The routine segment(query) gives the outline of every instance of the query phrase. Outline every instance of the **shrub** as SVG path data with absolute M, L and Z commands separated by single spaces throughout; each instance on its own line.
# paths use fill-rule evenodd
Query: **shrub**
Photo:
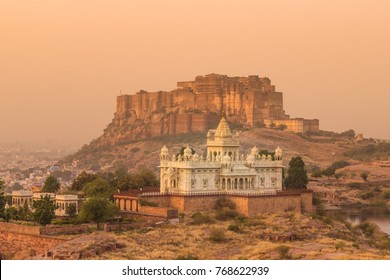
M 387 190 L 382 193 L 382 197 L 387 200 L 389 200 L 390 198 L 390 190 Z
M 223 209 L 216 212 L 215 218 L 218 220 L 224 221 L 233 219 L 239 215 L 237 211 L 226 208 Z
M 322 177 L 323 174 L 321 173 L 324 172 L 320 169 L 315 169 L 314 171 L 313 169 L 311 176 L 314 178 L 318 178 Z
M 153 202 L 146 200 L 141 199 L 140 201 L 140 205 L 143 206 L 158 207 L 158 204 L 155 202 Z
M 360 198 L 366 200 L 374 197 L 376 195 L 371 191 L 367 192 L 366 192 L 359 195 Z
M 352 189 L 360 189 L 362 188 L 361 184 L 356 182 L 351 182 L 353 183 L 349 183 L 348 186 L 349 187 Z
M 214 223 L 214 220 L 209 216 L 200 212 L 196 212 L 190 217 L 192 217 L 192 221 L 191 224 L 195 225 L 206 224 L 210 224 Z
M 213 228 L 210 233 L 209 238 L 211 241 L 219 243 L 226 241 L 225 233 L 224 230 L 217 228 Z
M 280 259 L 286 260 L 291 259 L 291 253 L 289 252 L 290 248 L 288 246 L 282 245 L 277 248 L 277 249 L 279 253 Z
M 131 153 L 135 153 L 141 150 L 139 147 L 133 147 L 135 148 L 131 148 L 130 151 Z
M 333 168 L 336 170 L 352 165 L 349 162 L 345 161 L 338 161 L 333 163 L 328 167 Z
M 367 222 L 366 222 L 358 225 L 358 227 L 363 233 L 365 235 L 369 237 L 373 236 L 376 230 L 377 230 L 376 226 Z
M 180 255 L 175 259 L 178 260 L 196 260 L 200 259 L 198 257 L 191 254 L 188 254 L 184 255 Z
M 236 217 L 234 218 L 236 219 L 234 219 L 236 223 L 246 224 L 245 223 L 247 222 L 248 218 L 244 216 L 240 215 Z
M 231 199 L 223 197 L 218 199 L 217 200 L 215 204 L 214 209 L 219 210 L 221 210 L 225 208 L 232 209 L 230 210 L 234 210 L 236 209 L 236 205 L 235 204 Z
M 239 226 L 240 225 L 235 224 L 231 224 L 228 226 L 228 230 L 231 231 L 238 233 L 242 231 L 241 230 Z
M 366 181 L 368 180 L 368 177 L 370 173 L 367 171 L 362 171 L 360 175 L 363 180 Z
M 335 248 L 337 250 L 343 249 L 346 245 L 345 242 L 341 241 L 340 241 L 336 243 Z

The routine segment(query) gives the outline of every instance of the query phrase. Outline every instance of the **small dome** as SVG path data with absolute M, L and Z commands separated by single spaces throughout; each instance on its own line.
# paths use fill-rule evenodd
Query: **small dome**
M 275 151 L 275 156 L 277 157 L 281 157 L 283 153 L 282 149 L 278 146 L 276 150 Z
M 163 148 L 161 148 L 161 154 L 168 154 L 168 151 L 169 153 L 167 146 L 166 148 L 165 144 Z
M 212 134 L 210 130 L 209 130 L 207 134 L 207 138 L 211 138 L 212 136 Z
M 195 161 L 198 161 L 199 160 L 199 156 L 196 152 L 193 157 L 194 162 Z
M 259 152 L 259 148 L 258 150 L 257 146 L 254 146 L 251 151 L 252 156 L 253 155 L 257 155 Z
M 187 146 L 184 151 L 184 155 L 187 156 L 191 156 L 192 155 L 192 151 L 190 147 L 188 146 Z

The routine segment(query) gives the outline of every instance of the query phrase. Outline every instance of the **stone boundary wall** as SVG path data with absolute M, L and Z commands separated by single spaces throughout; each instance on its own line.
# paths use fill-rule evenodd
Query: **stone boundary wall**
M 35 235 L 37 236 L 42 235 L 51 235 L 72 234 L 79 233 L 88 232 L 89 228 L 88 225 L 80 225 L 58 226 L 48 226 L 44 227 L 40 226 L 34 226 L 24 225 L 9 223 L 0 222 L 0 231 L 9 232 L 20 234 Z
M 66 241 L 67 240 L 55 237 L 42 236 L 29 234 L 22 234 L 8 231 L 4 231 L 0 230 L 0 249 L 3 259 L 24 259 L 43 254 L 50 248 Z
M 177 218 L 178 216 L 178 210 L 173 208 L 163 207 L 142 206 L 141 206 L 140 205 L 139 213 L 141 214 L 145 214 L 150 215 L 163 217 L 168 219 Z
M 9 223 L 0 222 L 0 231 L 16 233 L 20 234 L 39 235 L 40 235 L 40 226 L 32 226 L 24 225 Z
M 40 234 L 43 235 L 52 235 L 71 234 L 84 233 L 89 231 L 89 226 L 87 225 L 69 225 L 64 226 L 52 226 L 44 227 L 40 228 Z
M 241 214 L 251 216 L 255 215 L 258 213 L 274 212 L 278 213 L 288 211 L 295 211 L 300 213 L 303 210 L 309 212 L 313 211 L 312 200 L 312 196 L 313 192 L 309 190 L 303 190 L 299 191 L 288 191 L 280 192 L 275 195 L 249 196 L 231 195 L 195 195 L 191 196 L 171 195 L 160 195 L 143 197 L 143 199 L 157 203 L 159 206 L 176 208 L 180 211 L 193 211 L 212 210 L 217 200 L 222 197 L 226 197 L 232 200 L 236 203 L 236 210 Z
M 108 223 L 105 223 L 104 226 L 104 231 L 108 232 L 113 231 L 118 231 L 135 229 L 140 228 L 140 224 L 134 223 L 116 223 L 112 224 Z

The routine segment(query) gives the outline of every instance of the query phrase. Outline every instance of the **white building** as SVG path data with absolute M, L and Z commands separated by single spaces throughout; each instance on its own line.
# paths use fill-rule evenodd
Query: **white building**
M 70 204 L 74 204 L 76 208 L 77 213 L 78 211 L 79 205 L 78 200 L 78 196 L 76 195 L 56 195 L 55 200 L 56 206 L 55 215 L 58 216 L 68 216 L 67 212 L 66 214 L 66 209 L 68 208 Z
M 241 193 L 252 194 L 267 193 L 272 194 L 282 190 L 282 150 L 278 147 L 275 151 L 275 155 L 261 155 L 257 146 L 253 147 L 250 154 L 246 155 L 240 154 L 239 150 L 240 146 L 236 138 L 232 134 L 225 117 L 222 117 L 217 129 L 209 131 L 207 135 L 207 157 L 199 156 L 197 153 L 193 154 L 191 148 L 187 147 L 184 151 L 184 155 L 177 156 L 170 154 L 168 148 L 164 146 L 161 150 L 160 157 L 160 192 L 166 194 L 187 194 L 222 193 L 228 194 Z
M 30 207 L 32 204 L 33 199 L 33 195 L 32 191 L 28 191 L 22 190 L 20 191 L 12 191 L 12 195 L 11 193 L 12 199 L 12 206 L 21 207 L 23 207 L 26 202 Z

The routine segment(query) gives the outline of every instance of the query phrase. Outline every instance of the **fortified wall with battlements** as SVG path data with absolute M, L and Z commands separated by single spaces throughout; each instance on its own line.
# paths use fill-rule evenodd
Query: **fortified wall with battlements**
M 300 120 L 305 121 L 305 129 L 312 131 L 318 131 L 318 120 L 290 119 L 283 109 L 283 93 L 275 91 L 275 87 L 269 78 L 262 78 L 256 75 L 245 77 L 229 77 L 225 75 L 210 74 L 203 76 L 197 76 L 194 81 L 177 82 L 177 89 L 169 91 L 147 92 L 142 90 L 133 95 L 121 95 L 117 97 L 117 108 L 112 122 L 106 129 L 102 139 L 116 143 L 123 141 L 144 139 L 148 139 L 155 136 L 195 132 L 205 132 L 217 125 L 222 111 L 224 111 L 229 122 L 244 125 L 248 127 L 255 127 L 260 126 L 267 122 L 272 123 L 282 119 L 288 130 L 299 132 L 306 131 L 295 131 L 297 124 Z M 288 120 L 297 120 L 292 123 Z

